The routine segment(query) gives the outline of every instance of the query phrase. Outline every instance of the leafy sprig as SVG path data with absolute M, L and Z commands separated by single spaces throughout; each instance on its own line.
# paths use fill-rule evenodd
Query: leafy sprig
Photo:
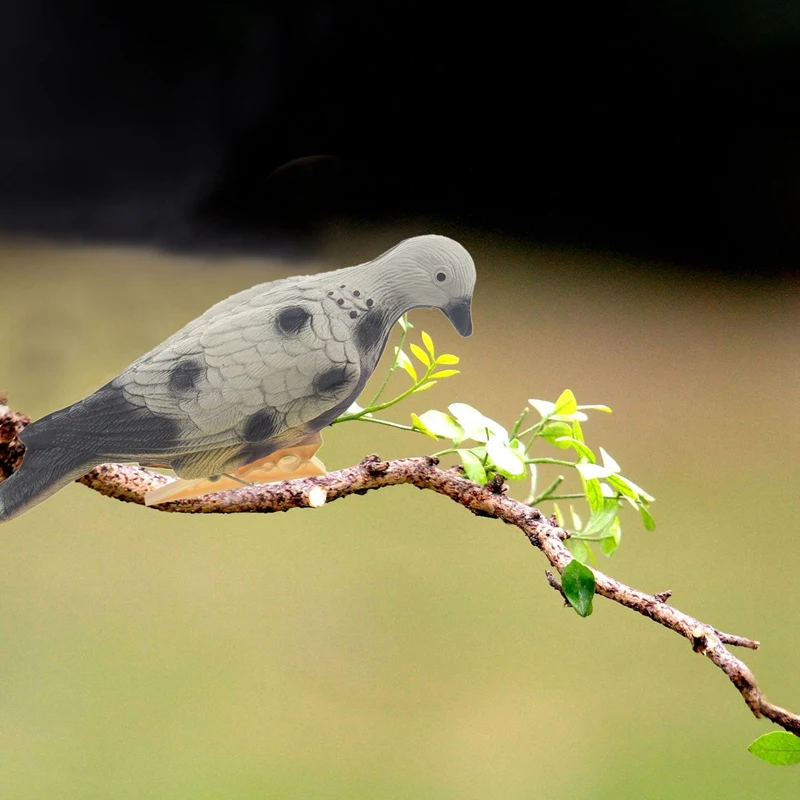
M 612 412 L 607 406 L 597 404 L 579 405 L 572 391 L 565 389 L 555 402 L 530 398 L 510 430 L 466 403 L 451 403 L 445 411 L 431 409 L 421 414 L 410 413 L 411 425 L 404 424 L 374 416 L 413 395 L 432 388 L 438 381 L 458 374 L 458 357 L 449 353 L 437 355 L 432 337 L 422 330 L 421 344 L 409 343 L 408 348 L 416 363 L 404 349 L 412 326 L 405 316 L 400 320 L 401 334 L 389 371 L 377 392 L 366 407 L 354 405 L 334 422 L 361 421 L 390 426 L 448 442 L 449 446 L 432 454 L 438 457 L 457 455 L 466 476 L 481 485 L 499 475 L 511 481 L 526 481 L 529 487 L 525 503 L 538 506 L 549 501 L 560 526 L 571 534 L 567 544 L 578 563 L 587 564 L 595 563 L 594 546 L 608 557 L 619 547 L 622 533 L 619 511 L 626 505 L 637 510 L 646 529 L 652 530 L 655 524 L 649 509 L 654 497 L 622 474 L 618 462 L 603 448 L 592 449 L 586 442 L 581 423 L 588 422 L 588 411 Z M 541 473 L 553 467 L 571 469 L 579 481 L 580 491 L 564 492 L 561 488 L 566 479 L 566 474 L 558 474 L 540 489 Z M 393 374 L 401 367 L 411 379 L 412 384 L 389 400 L 381 401 Z M 541 445 L 549 445 L 559 450 L 572 451 L 573 459 L 533 452 Z M 588 504 L 588 517 L 585 521 L 572 502 L 582 500 Z M 568 517 L 558 503 L 570 500 Z M 538 420 L 526 426 L 532 413 L 538 414 Z
M 655 522 L 649 508 L 655 497 L 621 473 L 620 465 L 603 447 L 591 448 L 585 440 L 582 424 L 589 420 L 588 411 L 611 413 L 611 408 L 600 404 L 579 405 L 572 391 L 566 388 L 555 402 L 530 398 L 510 430 L 466 403 L 451 403 L 444 412 L 433 408 L 421 414 L 411 412 L 409 425 L 373 416 L 414 395 L 432 388 L 438 381 L 458 374 L 458 357 L 450 354 L 437 355 L 431 335 L 421 330 L 421 344 L 407 344 L 418 365 L 404 351 L 411 325 L 405 316 L 399 322 L 402 331 L 390 368 L 376 394 L 365 408 L 354 404 L 334 422 L 359 421 L 389 426 L 448 442 L 450 446 L 433 453 L 436 457 L 457 456 L 467 478 L 482 485 L 499 475 L 511 481 L 528 481 L 527 505 L 551 504 L 557 523 L 571 535 L 565 543 L 574 557 L 561 573 L 561 593 L 582 618 L 591 615 L 596 585 L 594 572 L 587 564 L 595 564 L 594 546 L 610 557 L 619 546 L 622 533 L 619 511 L 626 505 L 637 511 L 646 530 L 654 530 Z M 800 764 L 800 738 L 788 732 L 771 732 L 760 737 L 749 746 L 749 752 L 774 765 Z M 540 490 L 541 473 L 555 466 L 571 470 L 579 481 L 580 491 L 562 491 L 566 476 L 559 472 Z M 405 371 L 413 383 L 388 401 L 380 401 L 398 367 Z M 559 450 L 572 452 L 573 459 L 534 454 L 533 450 L 540 445 L 549 445 Z M 585 522 L 571 501 L 586 501 L 589 514 Z M 540 418 L 525 427 L 533 411 Z M 568 515 L 559 503 L 569 502 Z

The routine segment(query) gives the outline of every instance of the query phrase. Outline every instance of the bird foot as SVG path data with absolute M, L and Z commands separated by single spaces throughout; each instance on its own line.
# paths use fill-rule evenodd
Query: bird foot
M 328 473 L 324 464 L 315 454 L 322 445 L 321 436 L 319 439 L 276 451 L 267 456 L 231 472 L 207 478 L 189 479 L 178 479 L 147 493 L 144 498 L 145 505 L 150 506 L 181 499 L 189 499 L 241 487 L 314 476 L 323 476 Z

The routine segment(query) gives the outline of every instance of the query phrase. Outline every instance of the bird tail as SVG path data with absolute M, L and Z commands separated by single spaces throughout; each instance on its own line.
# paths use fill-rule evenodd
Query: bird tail
M 21 438 L 27 447 L 20 468 L 0 484 L 0 522 L 10 520 L 59 491 L 73 481 L 87 472 L 95 465 L 95 461 L 85 453 L 53 442 L 52 430 L 46 423 L 48 417 L 28 426 L 22 433 Z

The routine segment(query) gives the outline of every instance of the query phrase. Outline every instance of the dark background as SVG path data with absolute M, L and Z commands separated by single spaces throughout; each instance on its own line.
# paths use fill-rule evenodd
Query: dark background
M 385 3 L 345 9 L 323 1 L 268 6 L 240 1 L 178 9 L 165 3 L 109 4 L 36 0 L 5 5 L 0 32 L 0 229 L 13 232 L 149 243 L 180 249 L 268 250 L 308 244 L 319 231 L 342 217 L 370 223 L 419 216 L 536 241 L 594 247 L 742 275 L 795 272 L 799 247 L 800 157 L 797 117 L 800 5 L 772 0 L 721 0 L 487 5 L 444 12 L 424 3 Z

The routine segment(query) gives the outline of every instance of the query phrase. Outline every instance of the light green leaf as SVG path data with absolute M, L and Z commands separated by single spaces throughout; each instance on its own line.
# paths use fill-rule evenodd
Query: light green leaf
M 582 536 L 594 536 L 598 537 L 611 528 L 618 513 L 619 509 L 619 502 L 614 499 L 605 499 L 602 508 L 593 513 L 585 528 L 582 532 Z
M 585 479 L 589 480 L 592 479 L 607 478 L 614 473 L 605 466 L 592 463 L 578 463 L 575 467 Z
M 550 417 L 552 419 L 558 419 L 570 422 L 576 419 L 582 422 L 589 419 L 582 411 L 578 411 L 578 405 L 575 401 L 575 396 L 569 388 L 564 390 L 556 401 L 554 410 Z
M 572 424 L 572 438 L 578 441 L 583 443 L 585 441 L 582 430 L 581 426 L 578 420 L 574 420 Z M 594 462 L 595 458 L 591 458 L 592 462 Z
M 784 766 L 800 763 L 800 738 L 788 732 L 774 731 L 758 737 L 748 748 L 749 752 L 771 764 Z
M 435 360 L 435 354 L 433 341 L 429 334 L 424 331 L 421 331 L 421 337 L 426 348 L 432 360 Z
M 618 463 L 605 451 L 603 447 L 599 448 L 603 464 L 603 465 L 613 473 L 620 473 L 620 467 Z
M 418 419 L 426 428 L 429 431 L 440 437 L 451 439 L 456 443 L 460 442 L 464 437 L 464 430 L 452 417 L 445 413 L 437 410 L 429 410 L 421 415 Z
M 593 612 L 592 602 L 596 586 L 594 572 L 574 557 L 565 568 L 562 574 L 562 588 L 567 599 L 580 616 L 587 617 Z
M 430 388 L 438 382 L 435 380 L 431 380 L 421 385 L 413 390 L 413 393 L 418 393 L 426 390 Z
M 411 413 L 412 424 L 412 428 L 425 434 L 438 441 L 438 437 L 430 430 L 427 427 L 421 418 L 414 413 Z
M 559 415 L 567 415 L 574 414 L 577 410 L 577 404 L 576 399 L 572 391 L 566 388 L 561 394 L 555 404 L 554 414 Z
M 561 444 L 557 441 L 565 437 L 569 437 L 572 431 L 571 426 L 565 422 L 549 422 L 544 425 L 540 431 L 540 436 L 561 449 L 567 449 L 572 445 L 568 444 Z
M 619 499 L 619 494 L 616 489 L 605 483 L 601 482 L 600 486 L 601 486 L 602 493 L 604 498 L 612 498 Z
M 512 449 L 506 440 L 494 436 L 490 436 L 486 444 L 486 451 L 490 460 L 501 474 L 512 479 L 518 479 L 524 477 L 526 470 L 526 465 L 516 450 Z
M 430 377 L 435 378 L 444 378 L 459 374 L 461 371 L 453 369 L 449 369 L 447 370 L 442 370 L 432 373 Z
M 582 521 L 580 517 L 574 509 L 575 508 L 570 504 L 570 508 L 573 524 L 573 529 L 577 532 L 581 532 L 583 525 Z
M 397 347 L 395 347 L 395 353 L 397 358 L 397 362 L 411 377 L 414 382 L 417 383 L 417 373 L 411 361 L 405 352 Z
M 580 421 L 584 421 L 588 420 L 588 416 L 584 413 L 580 411 L 577 411 L 571 414 L 553 414 L 550 418 L 553 420 L 558 420 L 570 422 L 576 420 Z
M 414 327 L 408 319 L 407 314 L 404 314 L 398 321 L 398 323 L 404 332 L 406 332 L 410 329 Z
M 623 494 L 627 496 L 631 496 L 630 492 L 632 492 L 634 498 L 639 500 L 646 504 L 655 501 L 655 498 L 630 480 L 618 474 L 609 477 L 609 482 Z M 629 492 L 626 492 L 622 486 L 629 488 Z
M 480 458 L 468 449 L 458 449 L 458 453 L 460 457 L 467 477 L 474 482 L 482 485 L 487 482 L 487 477 L 485 469 Z
M 581 476 L 582 484 L 587 501 L 593 514 L 598 513 L 603 510 L 606 499 L 603 495 L 602 489 L 598 480 L 594 479 L 587 479 Z
M 639 498 L 636 492 L 622 476 L 614 474 L 615 475 L 609 475 L 607 479 L 609 483 L 613 488 L 626 497 L 635 501 Z
M 421 348 L 417 345 L 412 342 L 409 346 L 412 352 L 416 357 L 419 360 L 427 367 L 430 367 L 431 362 L 429 357 L 427 353 Z
M 589 546 L 585 542 L 578 538 L 573 538 L 566 540 L 565 544 L 568 550 L 572 553 L 573 557 L 583 564 L 587 564 L 593 562 L 593 557 Z
M 462 403 L 453 403 L 448 406 L 448 410 L 464 429 L 466 438 L 470 438 L 480 442 L 486 442 L 491 434 L 508 442 L 508 433 L 503 427 L 493 420 L 485 416 L 469 405 Z
M 534 399 L 528 399 L 528 403 L 538 411 L 542 418 L 551 416 L 555 411 L 555 404 L 549 401 Z
M 612 409 L 605 405 L 591 404 L 593 405 L 577 405 L 578 410 L 595 410 L 602 411 L 606 413 L 612 413 Z
M 621 540 L 621 528 L 619 520 L 619 517 L 616 517 L 609 531 L 609 535 L 603 538 L 600 543 L 602 552 L 609 558 L 617 549 Z
M 586 414 L 577 410 L 571 413 L 557 412 L 557 404 L 547 401 L 529 398 L 528 403 L 536 409 L 540 414 L 542 418 L 547 418 L 564 421 L 574 421 L 572 420 L 586 421 L 588 418 Z
M 564 527 L 564 518 L 560 508 L 556 502 L 553 502 L 553 507 L 558 526 L 563 529 Z
M 451 354 L 441 354 L 436 359 L 436 363 L 440 365 L 453 365 L 458 364 L 460 360 L 459 357 Z
M 644 505 L 640 504 L 638 507 L 641 516 L 646 530 L 651 531 L 655 529 L 656 525 L 655 521 L 653 517 Z
M 514 437 L 509 444 L 510 447 L 519 454 L 519 455 L 523 460 L 527 458 L 526 454 L 525 445 L 518 439 Z
M 581 441 L 569 436 L 562 436 L 555 440 L 554 443 L 562 447 L 561 443 L 565 443 L 564 447 L 574 447 L 580 457 L 587 459 L 589 463 L 595 463 L 595 455 L 591 449 Z

